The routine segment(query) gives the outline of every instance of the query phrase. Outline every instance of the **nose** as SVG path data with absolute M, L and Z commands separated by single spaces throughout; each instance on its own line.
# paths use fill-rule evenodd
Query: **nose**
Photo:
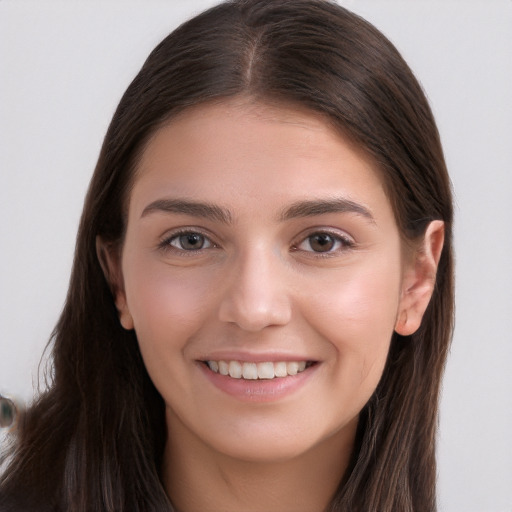
M 232 267 L 220 305 L 219 312 L 219 317 L 221 321 L 235 324 L 245 331 L 256 332 L 270 326 L 281 326 L 287 324 L 291 317 L 291 305 L 285 277 L 286 270 L 276 255 L 263 250 L 254 250 L 239 259 Z

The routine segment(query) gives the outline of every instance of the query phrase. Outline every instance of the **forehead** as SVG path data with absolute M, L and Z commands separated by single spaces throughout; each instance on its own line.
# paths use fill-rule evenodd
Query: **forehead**
M 131 200 L 142 203 L 154 198 L 155 194 L 197 198 L 243 208 L 249 203 L 236 200 L 256 197 L 282 201 L 303 200 L 315 196 L 341 195 L 361 202 L 377 200 L 387 202 L 379 173 L 369 158 L 337 130 L 324 116 L 291 105 L 272 105 L 253 101 L 237 99 L 220 103 L 203 104 L 186 110 L 156 132 L 147 144 L 139 163 Z

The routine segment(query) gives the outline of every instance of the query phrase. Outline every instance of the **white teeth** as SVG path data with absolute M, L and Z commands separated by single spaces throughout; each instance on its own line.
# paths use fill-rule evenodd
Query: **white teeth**
M 277 362 L 279 363 L 274 363 L 274 373 L 276 377 L 285 377 L 288 375 L 287 372 L 287 366 L 286 362 Z
M 274 364 L 270 362 L 266 362 L 262 363 L 257 363 L 257 368 L 258 378 L 263 379 L 270 379 L 274 378 Z
M 215 361 L 208 361 L 208 365 L 211 370 L 217 373 L 219 370 L 219 366 L 217 362 Z
M 242 368 L 243 379 L 254 380 L 258 379 L 258 372 L 257 367 L 255 363 L 248 363 L 244 362 Z
M 237 361 L 230 361 L 228 366 L 229 370 L 229 376 L 233 378 L 240 379 L 242 375 L 242 368 L 241 364 Z
M 229 374 L 228 363 L 224 361 L 219 361 L 218 364 L 218 369 L 219 373 L 223 375 L 227 375 Z
M 308 365 L 306 361 L 278 362 L 264 362 L 256 363 L 235 361 L 237 360 L 225 361 L 223 360 L 217 361 L 210 360 L 206 362 L 208 366 L 213 372 L 236 379 L 242 378 L 248 380 L 264 379 L 267 380 L 275 378 L 281 378 L 289 376 L 294 376 L 306 369 Z
M 298 372 L 299 367 L 299 363 L 297 362 L 288 362 L 287 365 L 287 371 L 288 375 L 296 375 Z

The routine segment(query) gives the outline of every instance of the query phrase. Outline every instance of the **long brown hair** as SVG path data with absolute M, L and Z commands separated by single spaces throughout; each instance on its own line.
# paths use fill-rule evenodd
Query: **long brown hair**
M 323 114 L 370 156 L 381 173 L 403 238 L 412 240 L 422 236 L 428 223 L 437 218 L 445 222 L 445 239 L 434 292 L 420 329 L 408 338 L 394 334 L 384 375 L 372 397 L 361 413 L 352 462 L 330 506 L 330 511 L 373 512 L 435 511 L 435 439 L 440 381 L 453 329 L 452 206 L 450 184 L 434 119 L 420 85 L 393 45 L 368 22 L 327 0 L 234 0 L 212 8 L 179 27 L 154 49 L 122 98 L 109 127 L 87 195 L 78 234 L 74 264 L 65 308 L 52 336 L 53 382 L 23 416 L 11 461 L 0 482 L 0 508 L 8 510 L 109 511 L 172 511 L 172 506 L 160 482 L 160 466 L 166 436 L 164 404 L 145 370 L 134 332 L 122 329 L 109 287 L 97 259 L 95 244 L 97 236 L 113 244 L 121 244 L 126 224 L 126 203 L 139 157 L 152 133 L 190 105 L 241 95 L 263 100 L 296 104 Z

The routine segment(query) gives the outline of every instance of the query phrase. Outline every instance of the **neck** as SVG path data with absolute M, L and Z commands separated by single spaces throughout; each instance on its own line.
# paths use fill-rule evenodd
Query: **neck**
M 178 425 L 173 424 L 173 435 L 169 436 L 164 455 L 163 480 L 166 490 L 177 512 L 241 512 L 295 512 L 299 510 L 322 512 L 326 510 L 336 491 L 348 466 L 354 443 L 357 420 L 350 427 L 313 447 L 306 452 L 286 460 L 270 461 L 250 461 L 240 460 L 215 451 Z

